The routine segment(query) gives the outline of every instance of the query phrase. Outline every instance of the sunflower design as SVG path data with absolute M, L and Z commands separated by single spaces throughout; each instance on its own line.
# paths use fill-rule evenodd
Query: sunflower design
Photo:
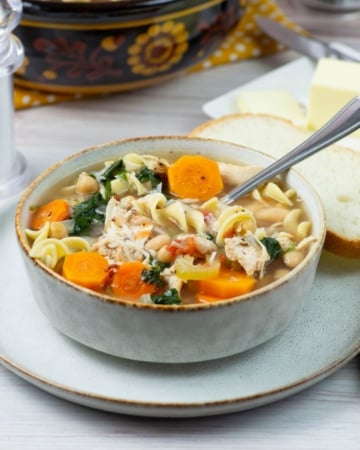
M 129 57 L 127 61 L 133 73 L 139 75 L 151 76 L 159 72 L 165 72 L 181 60 L 188 47 L 188 33 L 183 23 L 176 23 L 172 21 L 168 21 L 161 25 L 157 24 L 150 26 L 146 32 L 137 36 L 134 44 L 129 47 L 128 51 Z
M 113 52 L 119 49 L 120 46 L 124 43 L 125 39 L 126 38 L 122 35 L 111 35 L 102 39 L 100 44 L 102 49 L 108 52 Z

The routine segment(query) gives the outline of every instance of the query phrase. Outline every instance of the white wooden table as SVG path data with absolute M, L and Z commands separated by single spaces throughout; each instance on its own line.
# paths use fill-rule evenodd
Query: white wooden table
M 95 449 L 199 449 L 280 449 L 353 450 L 360 449 L 360 357 L 358 356 L 328 378 L 292 397 L 257 409 L 228 415 L 176 420 L 143 418 L 107 413 L 83 407 L 52 396 L 24 381 L 0 365 L 0 450 Z M 15 114 L 15 132 L 17 145 L 26 157 L 33 176 L 49 165 L 67 155 L 83 148 L 115 139 L 144 135 L 165 134 L 185 134 L 207 119 L 200 110 L 203 103 L 264 73 L 296 57 L 291 51 L 272 57 L 225 66 L 170 82 L 164 85 L 136 92 L 117 95 L 104 98 L 21 111 Z M 295 20 L 326 37 L 336 37 L 360 49 L 360 14 L 353 14 L 343 17 L 324 14 L 311 14 L 296 1 L 279 1 Z

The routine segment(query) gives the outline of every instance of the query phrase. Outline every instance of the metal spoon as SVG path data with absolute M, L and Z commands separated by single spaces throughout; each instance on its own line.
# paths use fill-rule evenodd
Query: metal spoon
M 240 186 L 235 188 L 222 198 L 222 202 L 229 204 L 233 202 L 249 192 L 262 183 L 272 178 L 301 161 L 316 153 L 324 148 L 346 136 L 360 127 L 360 96 L 353 99 L 348 103 L 331 119 L 317 131 L 306 140 L 291 151 L 270 165 Z

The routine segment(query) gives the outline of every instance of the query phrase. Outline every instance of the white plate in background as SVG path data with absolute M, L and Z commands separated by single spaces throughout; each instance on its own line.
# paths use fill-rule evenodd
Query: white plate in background
M 306 57 L 302 57 L 284 65 L 257 78 L 241 86 L 211 100 L 205 103 L 202 108 L 203 112 L 211 118 L 215 119 L 227 115 L 239 112 L 236 107 L 236 101 L 241 91 L 245 91 L 265 89 L 285 89 L 291 92 L 300 104 L 306 108 L 308 104 L 308 96 L 311 80 L 316 66 L 316 62 Z M 360 151 L 360 138 L 344 138 L 341 143 L 347 146 Z
M 291 92 L 301 105 L 307 105 L 308 92 L 310 84 L 316 64 L 315 62 L 305 57 L 303 57 L 282 66 L 259 77 L 254 80 L 211 100 L 203 105 L 203 112 L 211 118 L 218 118 L 222 116 L 239 112 L 236 107 L 236 101 L 241 91 L 246 91 L 264 89 L 285 89 Z

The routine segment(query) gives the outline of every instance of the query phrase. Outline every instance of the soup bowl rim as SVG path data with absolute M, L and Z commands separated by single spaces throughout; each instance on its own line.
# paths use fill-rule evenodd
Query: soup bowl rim
M 260 155 L 269 161 L 274 161 L 274 158 L 263 152 L 240 145 L 219 140 L 177 135 L 157 135 L 155 136 L 144 136 L 115 140 L 89 147 L 74 153 L 51 165 L 36 177 L 24 191 L 16 207 L 15 220 L 15 230 L 18 243 L 27 259 L 51 279 L 91 298 L 96 302 L 112 304 L 120 307 L 160 311 L 171 311 L 176 312 L 204 310 L 227 307 L 242 302 L 252 302 L 266 294 L 291 281 L 297 273 L 301 272 L 318 252 L 324 242 L 326 230 L 325 213 L 319 196 L 315 190 L 305 178 L 293 169 L 289 171 L 299 179 L 313 198 L 316 204 L 319 220 L 318 228 L 319 230 L 317 239 L 313 244 L 302 261 L 296 267 L 291 269 L 288 273 L 278 279 L 271 282 L 246 294 L 213 302 L 169 305 L 135 302 L 114 297 L 76 284 L 69 281 L 39 260 L 30 256 L 30 247 L 24 235 L 24 228 L 21 224 L 21 218 L 24 212 L 25 203 L 38 186 L 51 175 L 56 172 L 59 167 L 77 160 L 81 161 L 81 158 L 92 153 L 99 152 L 99 156 L 101 149 L 135 142 L 153 140 L 169 141 L 186 140 L 190 145 L 191 141 L 224 144 L 235 149 L 242 149 L 246 152 Z M 94 163 L 87 166 L 91 167 L 105 161 L 104 159 L 98 158 Z M 241 156 L 233 159 L 235 163 L 241 163 Z M 127 153 L 120 153 L 121 157 Z M 150 154 L 143 151 L 142 154 Z M 77 173 L 75 169 L 73 176 Z M 301 193 L 297 194 L 302 198 Z M 304 204 L 306 209 L 306 200 Z

